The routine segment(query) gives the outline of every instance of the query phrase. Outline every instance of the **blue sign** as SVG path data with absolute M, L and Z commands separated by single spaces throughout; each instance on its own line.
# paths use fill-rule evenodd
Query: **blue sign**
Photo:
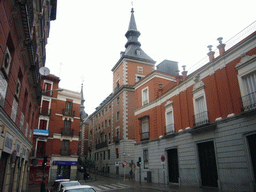
M 36 135 L 45 136 L 49 136 L 49 130 L 38 129 L 34 129 L 34 133 L 32 134 Z
M 54 164 L 57 165 L 78 165 L 78 161 L 54 161 Z

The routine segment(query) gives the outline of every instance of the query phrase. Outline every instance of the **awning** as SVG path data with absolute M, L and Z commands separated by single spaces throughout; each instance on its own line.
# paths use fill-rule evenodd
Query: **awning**
M 78 165 L 78 161 L 54 161 L 54 165 Z

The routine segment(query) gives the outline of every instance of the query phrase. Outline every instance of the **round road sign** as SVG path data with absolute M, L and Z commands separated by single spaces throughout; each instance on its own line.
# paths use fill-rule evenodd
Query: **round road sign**
M 126 160 L 125 162 L 124 160 L 123 165 L 126 166 L 127 164 Z
M 165 156 L 163 154 L 161 157 L 161 161 L 164 162 L 165 162 Z

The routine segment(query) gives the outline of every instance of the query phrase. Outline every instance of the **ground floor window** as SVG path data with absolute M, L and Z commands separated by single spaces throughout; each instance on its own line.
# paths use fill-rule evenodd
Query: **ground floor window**
M 58 165 L 57 172 L 57 179 L 70 179 L 70 165 Z

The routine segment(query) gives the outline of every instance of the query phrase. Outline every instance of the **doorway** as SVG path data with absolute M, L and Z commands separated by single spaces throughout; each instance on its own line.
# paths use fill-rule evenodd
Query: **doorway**
M 169 181 L 169 182 L 174 183 L 178 183 L 179 181 L 179 172 L 178 161 L 178 157 L 177 148 L 173 149 L 167 150 L 168 162 Z
M 256 134 L 252 134 L 254 135 L 247 136 L 248 144 L 249 144 L 249 148 L 251 160 L 252 165 L 253 169 L 254 181 L 256 178 Z
M 214 145 L 213 141 L 210 141 L 206 142 L 197 144 L 198 148 L 199 158 L 200 168 L 201 176 L 202 186 L 213 187 L 218 187 L 218 178 L 216 162 L 215 154 Z

